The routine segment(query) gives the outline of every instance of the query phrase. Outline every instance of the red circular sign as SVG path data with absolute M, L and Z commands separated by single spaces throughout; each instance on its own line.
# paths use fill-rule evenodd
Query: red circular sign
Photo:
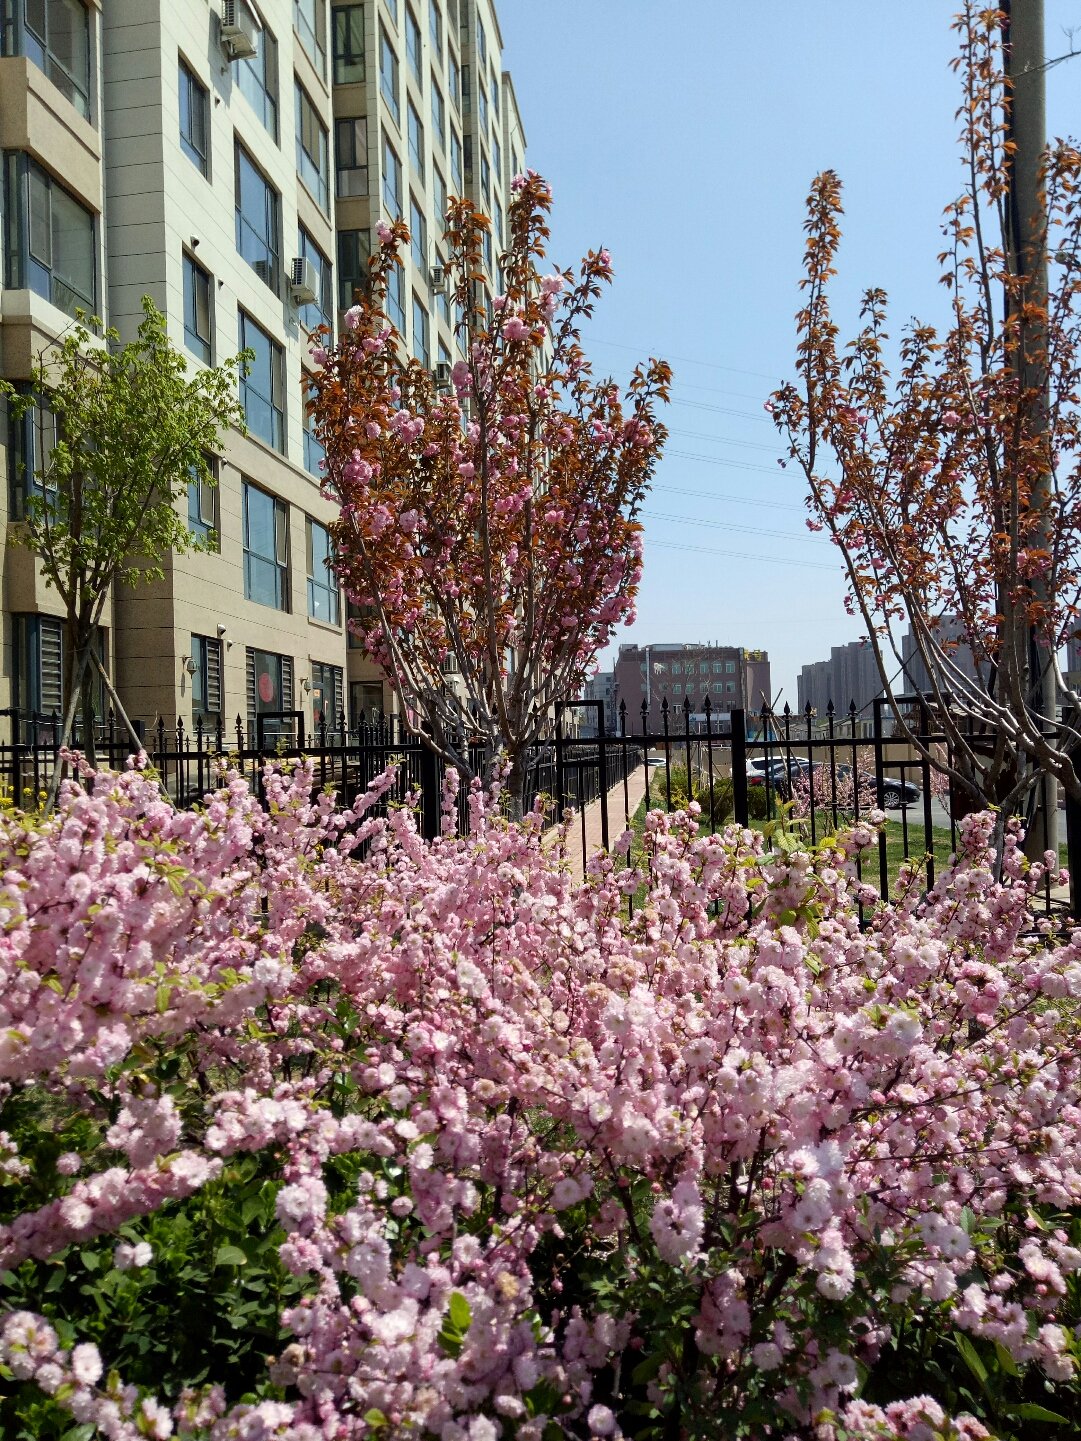
M 258 685 L 260 699 L 265 703 L 269 703 L 273 701 L 275 697 L 275 688 L 273 680 L 269 674 L 264 672 L 259 676 Z

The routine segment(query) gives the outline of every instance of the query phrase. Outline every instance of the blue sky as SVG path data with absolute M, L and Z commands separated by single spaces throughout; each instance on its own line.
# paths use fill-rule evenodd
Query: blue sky
M 941 305 L 937 263 L 942 209 L 961 187 L 949 5 L 925 0 L 833 0 L 811 7 L 792 0 L 544 0 L 503 0 L 500 10 L 506 68 L 512 73 L 526 129 L 529 163 L 549 179 L 555 191 L 550 256 L 563 267 L 602 243 L 612 251 L 617 277 L 584 337 L 597 372 L 625 379 L 636 359 L 652 354 L 667 357 L 676 372 L 668 448 L 646 508 L 646 562 L 636 625 L 618 638 L 641 642 L 712 640 L 769 650 L 775 698 L 795 704 L 798 668 L 862 632 L 843 610 L 844 585 L 832 545 L 805 530 L 801 477 L 775 464 L 781 449 L 762 404 L 777 382 L 792 375 L 805 197 L 815 172 L 832 166 L 845 182 L 845 237 L 834 298 L 843 333 L 852 332 L 859 295 L 870 284 L 889 291 L 895 332 L 911 315 L 934 320 Z M 1081 135 L 1081 58 L 1048 71 L 1048 114 L 1051 133 Z M 1081 0 L 1046 0 L 1048 56 L 1068 51 L 1067 27 L 1081 27 Z

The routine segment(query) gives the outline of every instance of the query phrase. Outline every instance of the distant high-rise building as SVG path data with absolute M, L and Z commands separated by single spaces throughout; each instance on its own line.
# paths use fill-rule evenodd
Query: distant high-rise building
M 173 342 L 187 350 L 193 370 L 250 347 L 256 358 L 240 389 L 249 434 L 227 436 L 215 461 L 217 489 L 191 487 L 186 509 L 191 530 L 218 537 L 214 552 L 166 557 L 164 580 L 113 594 L 103 626 L 103 653 L 126 708 L 148 727 L 158 719 L 254 731 L 259 715 L 299 710 L 311 725 L 388 706 L 391 693 L 377 670 L 347 638 L 345 600 L 327 564 L 334 505 L 320 494 L 320 447 L 303 407 L 302 377 L 311 362 L 308 332 L 323 323 L 333 332 L 365 281 L 375 225 L 404 216 L 412 245 L 392 283 L 388 309 L 405 346 L 428 366 L 448 365 L 465 353 L 441 276 L 443 219 L 449 195 L 465 195 L 493 221 L 482 259 L 484 297 L 497 295 L 511 179 L 524 165 L 525 137 L 491 0 L 387 0 L 365 3 L 288 0 L 6 0 L 0 32 L 0 146 L 4 151 L 3 288 L 0 294 L 0 375 L 28 383 L 33 359 L 83 309 L 132 338 L 145 294 L 165 313 Z M 59 708 L 66 658 L 57 600 L 27 552 L 3 547 L 0 558 L 4 616 L 0 706 L 48 713 Z M 5 528 L 18 523 L 19 505 L 53 439 L 50 412 L 41 406 L 18 424 L 0 416 Z
M 696 729 L 705 721 L 705 699 L 709 697 L 712 725 L 720 732 L 729 726 L 732 709 L 759 709 L 771 699 L 770 667 L 767 652 L 743 647 L 682 643 L 647 645 L 621 645 L 614 670 L 614 702 L 617 709 L 625 705 L 628 734 L 643 728 L 643 716 L 648 731 L 659 731 L 663 724 L 666 701 L 669 727 L 681 731 L 688 712 Z
M 802 716 L 809 704 L 819 721 L 824 720 L 831 702 L 836 716 L 847 716 L 852 703 L 860 713 L 869 707 L 873 699 L 882 693 L 883 687 L 873 649 L 865 642 L 858 641 L 832 647 L 829 659 L 805 665 L 801 670 L 797 681 L 798 709 Z

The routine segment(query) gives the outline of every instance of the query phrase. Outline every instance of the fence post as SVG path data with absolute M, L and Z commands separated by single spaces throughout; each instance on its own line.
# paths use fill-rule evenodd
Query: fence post
M 733 807 L 735 820 L 740 826 L 749 826 L 748 791 L 746 763 L 747 755 L 746 743 L 745 710 L 741 708 L 731 710 L 731 741 L 733 796 Z
M 422 742 L 419 757 L 419 764 L 421 787 L 421 829 L 424 840 L 434 840 L 440 834 L 440 789 L 437 758 L 435 751 Z
M 601 820 L 601 840 L 603 851 L 608 852 L 609 846 L 608 785 L 606 737 L 605 733 L 603 700 L 595 702 L 597 709 L 598 773 Z
M 562 731 L 563 723 L 563 701 L 557 701 L 555 707 L 555 733 L 554 737 L 557 796 L 557 802 L 556 811 L 557 823 L 562 821 L 564 811 L 566 807 L 566 790 L 564 780 L 563 739 Z
M 875 754 L 876 804 L 879 810 L 884 810 L 884 761 L 883 748 L 884 742 L 882 716 L 883 698 L 879 697 L 872 702 L 873 718 L 873 737 Z M 880 892 L 883 901 L 888 901 L 888 864 L 886 835 L 884 829 L 879 832 L 878 846 L 879 850 Z

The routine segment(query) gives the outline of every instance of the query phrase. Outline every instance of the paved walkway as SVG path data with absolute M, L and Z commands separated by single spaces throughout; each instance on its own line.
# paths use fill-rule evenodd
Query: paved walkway
M 585 859 L 602 849 L 602 807 L 600 798 L 588 805 L 573 818 L 568 839 L 568 859 L 572 873 L 578 880 L 584 877 Z M 645 794 L 646 767 L 640 764 L 626 780 L 626 796 L 622 779 L 607 794 L 609 845 L 614 844 L 633 816 Z M 554 842 L 556 833 L 554 829 L 548 833 Z

